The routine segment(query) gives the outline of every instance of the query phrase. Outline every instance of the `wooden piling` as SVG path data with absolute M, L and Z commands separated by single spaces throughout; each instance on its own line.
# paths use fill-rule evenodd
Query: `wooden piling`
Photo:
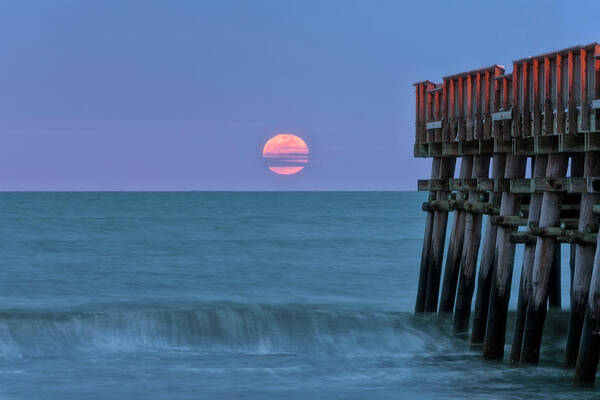
M 560 310 L 561 308 L 561 243 L 556 243 L 554 257 L 549 280 L 548 303 L 549 309 L 553 309 Z
M 425 312 L 436 312 L 438 303 L 440 281 L 447 225 L 448 215 L 448 211 L 436 211 L 434 214 L 431 247 L 431 253 L 428 271 L 426 300 L 425 305 Z M 440 179 L 446 180 L 453 176 L 455 165 L 455 158 L 449 157 L 445 157 L 441 159 L 439 174 Z M 447 200 L 449 193 L 448 191 L 437 191 L 436 200 Z
M 480 245 L 483 214 L 479 213 L 467 213 L 465 220 L 464 233 L 464 242 L 462 254 L 462 263 L 460 269 L 460 277 L 457 295 L 455 312 L 454 317 L 454 329 L 456 333 L 464 333 L 468 331 L 475 280 L 477 261 Z M 475 179 L 487 177 L 489 172 L 490 157 L 477 155 L 474 159 L 474 163 L 472 177 Z M 478 200 L 479 194 L 474 191 L 470 191 L 468 199 L 469 202 L 474 202 Z
M 520 364 L 537 364 L 539 360 L 539 355 L 548 299 L 548 283 L 555 253 L 556 239 L 552 237 L 537 236 L 532 277 L 532 294 L 527 310 Z M 559 221 L 561 200 L 560 192 L 544 192 L 542 200 L 542 206 L 539 224 L 540 229 L 557 226 Z M 548 157 L 547 177 L 563 177 L 566 173 L 569 157 L 565 154 L 553 154 Z
M 444 276 L 440 300 L 439 313 L 452 313 L 454 307 L 456 292 L 456 288 L 461 262 L 461 257 L 464 239 L 466 212 L 462 209 L 458 209 L 455 214 L 448 247 L 444 272 Z M 459 175 L 461 179 L 470 178 L 473 170 L 473 156 L 467 156 L 462 158 Z M 460 196 L 464 196 L 468 192 L 459 192 Z
M 535 244 L 526 243 L 524 247 L 517 308 L 515 320 L 515 325 L 511 353 L 510 359 L 513 364 L 518 363 L 520 359 L 522 342 L 527 308 L 531 294 L 532 282 L 531 284 L 534 260 Z M 532 193 L 530 199 L 528 215 L 528 226 L 532 226 L 539 223 L 542 201 L 542 193 Z M 546 173 L 548 156 L 537 156 L 532 171 L 532 177 L 544 177 Z
M 538 70 L 534 79 L 534 100 L 537 106 L 536 119 L 539 122 L 536 127 L 535 132 L 536 135 L 544 134 L 542 124 L 542 120 L 540 112 L 540 107 L 545 104 L 547 105 L 546 110 L 551 111 L 550 101 L 551 95 L 550 91 L 551 77 L 551 71 L 549 57 L 544 57 L 544 90 L 543 97 L 540 89 L 538 80 L 540 72 L 538 69 L 538 60 L 534 60 L 534 69 Z M 555 309 L 561 309 L 561 246 L 558 242 L 555 248 L 555 252 L 551 272 L 549 284 L 549 307 Z M 551 120 L 551 112 L 548 119 Z
M 516 317 L 510 359 L 511 363 L 519 364 L 527 309 L 532 291 L 532 274 L 534 262 L 535 243 L 528 243 L 524 244 L 523 259 L 519 287 Z M 543 133 L 541 117 L 541 99 L 539 87 L 539 62 L 537 58 L 533 60 L 532 79 L 534 126 L 533 135 L 540 137 Z M 528 227 L 536 227 L 539 222 L 543 197 L 541 193 L 532 193 L 530 198 L 528 214 Z M 546 177 L 548 155 L 538 155 L 531 158 L 531 175 L 533 179 Z M 546 82 L 544 90 L 544 102 L 550 94 L 548 85 L 549 79 L 549 64 L 546 57 L 544 65 L 544 82 Z M 521 93 L 524 103 L 529 101 L 529 82 L 524 72 Z M 528 60 L 523 65 L 523 71 L 526 72 Z
M 506 323 L 515 249 L 515 244 L 510 242 L 510 234 L 517 229 L 513 226 L 499 226 L 496 243 L 496 261 L 492 279 L 490 299 L 486 330 L 483 348 L 483 358 L 491 360 L 502 360 L 504 352 Z M 518 178 L 523 178 L 525 171 L 525 157 L 509 154 L 507 157 L 505 175 L 505 179 Z M 519 211 L 519 196 L 509 191 L 502 193 L 500 216 L 516 216 Z
M 492 223 L 492 217 L 486 219 L 482 250 L 482 254 L 479 269 L 475 306 L 473 314 L 473 320 L 471 338 L 471 347 L 475 349 L 479 348 L 484 341 L 486 328 L 491 285 L 495 262 L 495 250 L 498 230 L 498 226 Z M 497 179 L 503 177 L 506 164 L 506 154 L 495 154 L 493 157 L 492 178 Z M 489 204 L 500 206 L 502 194 L 495 191 L 490 197 Z
M 574 153 L 571 157 L 571 177 L 575 178 L 583 176 L 584 172 L 584 153 Z M 576 249 L 577 243 L 571 243 L 569 247 L 570 247 L 570 255 L 569 259 L 570 275 L 570 287 L 569 294 L 571 299 L 573 288 L 574 271 L 575 269 Z M 573 359 L 573 367 L 575 361 Z M 580 201 L 581 204 L 581 198 Z
M 575 382 L 582 384 L 594 384 L 599 357 L 600 347 L 600 243 L 598 239 L 596 248 L 589 294 L 580 347 L 578 353 L 575 371 Z
M 498 226 L 493 223 L 490 215 L 486 221 L 482 252 L 482 258 L 480 263 L 471 339 L 471 345 L 473 349 L 480 347 L 484 340 L 487 320 L 488 307 L 490 295 L 490 288 L 496 259 L 495 254 L 495 245 L 497 237 Z M 497 78 L 504 70 L 496 66 L 493 71 L 494 75 L 493 87 L 490 81 L 490 73 L 486 70 L 485 89 L 485 107 L 487 115 L 486 126 L 492 125 L 490 112 L 491 104 L 490 94 L 494 94 L 493 107 L 495 112 L 500 112 L 500 102 Z M 505 176 L 506 162 L 506 154 L 495 153 L 493 157 L 492 180 L 497 181 Z M 492 191 L 489 201 L 491 205 L 500 207 L 502 195 L 499 191 Z M 503 84 L 504 109 L 508 109 L 508 95 L 507 85 Z M 496 141 L 507 142 L 510 138 L 506 134 L 506 130 L 503 130 L 501 137 L 495 138 Z M 466 309 L 462 314 L 460 310 L 458 319 L 462 320 L 458 328 L 463 329 L 460 325 L 464 325 L 464 316 Z M 488 134 L 493 129 L 488 129 Z M 506 79 L 502 80 L 506 83 Z
M 435 211 L 428 211 L 423 243 L 419 279 L 415 309 L 415 313 L 423 313 L 425 310 L 427 287 L 431 257 L 433 230 Z M 416 137 L 416 141 L 417 145 L 427 143 L 427 132 L 426 121 L 433 119 L 433 112 L 430 105 L 427 100 L 426 89 L 433 88 L 433 84 L 428 81 L 415 83 L 416 93 L 416 113 L 415 117 Z M 431 179 L 436 180 L 441 178 L 440 174 L 442 161 L 442 157 L 433 157 L 431 173 Z M 429 191 L 429 201 L 437 200 L 437 191 Z
M 433 228 L 434 211 L 429 211 L 427 214 L 423 244 L 421 258 L 420 270 L 416 302 L 415 309 L 415 313 L 423 313 L 425 309 L 428 276 L 429 274 L 429 267 L 431 260 L 431 248 Z M 432 162 L 431 179 L 439 179 L 440 173 L 441 157 L 435 157 Z M 429 195 L 429 201 L 436 199 L 436 192 L 430 190 Z
M 579 243 L 575 245 L 575 263 L 572 280 L 572 287 L 570 305 L 569 323 L 566 348 L 565 363 L 566 367 L 574 367 L 577 357 L 586 309 L 593 264 L 595 250 L 595 246 L 587 243 Z M 591 193 L 583 193 L 581 200 L 578 230 L 583 233 L 588 225 L 599 222 L 598 217 L 592 213 L 592 207 L 600 201 L 600 195 Z M 600 175 L 600 153 L 596 152 L 586 152 L 584 158 L 584 176 L 596 176 Z

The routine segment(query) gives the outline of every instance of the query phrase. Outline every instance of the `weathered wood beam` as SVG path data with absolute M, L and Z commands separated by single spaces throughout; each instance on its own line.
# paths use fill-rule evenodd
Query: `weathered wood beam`
M 475 100 L 476 108 L 475 118 L 476 120 L 476 126 L 474 136 L 475 139 L 483 139 L 484 137 L 483 127 L 482 100 L 482 76 L 481 72 L 477 72 L 476 75 L 476 102 Z
M 582 384 L 594 383 L 596 374 L 600 350 L 600 319 L 600 240 L 598 240 L 595 255 L 589 293 L 580 346 L 576 363 L 575 372 L 575 381 Z
M 574 90 L 574 79 L 575 75 L 574 70 L 574 56 L 573 51 L 569 51 L 568 56 L 568 100 L 568 121 L 569 127 L 568 132 L 572 134 L 577 134 L 577 111 L 575 95 Z
M 502 107 L 505 111 L 510 113 L 512 116 L 512 112 L 510 110 L 508 77 L 504 76 L 502 79 L 502 91 L 503 103 Z M 502 126 L 503 138 L 510 141 L 511 137 L 512 124 L 510 119 L 507 119 L 502 122 Z
M 561 259 L 561 243 L 564 243 L 557 237 L 557 244 L 555 247 L 555 252 L 549 280 L 548 305 L 550 309 L 556 309 L 560 310 L 561 306 L 561 270 L 562 266 Z
M 518 363 L 520 359 L 522 343 L 526 317 L 526 311 L 531 297 L 532 279 L 536 238 L 531 232 L 522 232 L 527 235 L 525 245 L 522 264 L 517 308 L 510 360 L 514 364 Z M 531 196 L 529 205 L 528 218 L 528 225 L 539 224 L 543 194 L 534 192 Z M 537 156 L 532 171 L 532 178 L 544 177 L 546 173 L 548 158 L 547 156 Z M 511 239 L 515 236 L 513 232 Z
M 521 111 L 519 89 L 518 91 L 519 83 L 519 67 L 518 63 L 513 63 L 513 70 L 512 77 L 513 91 L 512 124 L 512 137 L 519 137 L 522 135 L 521 130 Z
M 558 152 L 565 153 L 581 152 L 585 151 L 586 142 L 586 138 L 582 135 L 570 134 L 566 134 L 564 135 L 559 135 L 559 147 Z
M 421 258 L 420 270 L 415 308 L 415 313 L 423 313 L 425 310 L 426 297 L 428 282 L 429 269 L 431 258 L 433 228 L 433 224 L 435 212 L 430 210 L 427 215 Z M 431 179 L 438 179 L 440 176 L 440 172 L 441 158 L 435 158 L 432 160 Z M 430 191 L 429 198 L 433 201 L 437 197 L 435 191 Z
M 488 359 L 495 359 L 499 360 L 503 358 L 507 315 L 510 292 L 510 285 L 514 260 L 515 246 L 510 240 L 510 234 L 516 230 L 514 226 L 506 226 L 498 225 L 495 255 L 497 256 L 492 281 L 489 308 L 483 348 L 483 358 Z M 523 178 L 525 171 L 525 158 L 508 154 L 506 165 L 505 178 Z M 502 196 L 500 216 L 513 216 L 519 211 L 519 196 L 509 192 L 503 192 Z
M 449 179 L 431 179 L 427 180 L 418 180 L 418 191 L 437 191 L 441 190 L 445 191 L 449 191 Z
M 448 81 L 444 79 L 442 89 L 442 139 L 443 143 L 447 143 L 450 141 L 449 122 L 449 116 L 448 93 Z
M 587 92 L 587 52 L 583 47 L 580 51 L 580 58 L 579 62 L 580 66 L 580 86 L 581 108 L 580 116 L 581 122 L 580 127 L 579 127 L 581 131 L 589 131 L 590 128 L 589 123 L 589 108 Z
M 503 227 L 510 227 L 527 226 L 527 219 L 521 217 L 517 215 L 505 216 L 496 216 L 491 218 L 493 224 Z
M 540 73 L 539 66 L 539 62 L 538 58 L 534 58 L 533 61 L 532 73 L 533 77 L 533 123 L 534 127 L 533 132 L 534 135 L 542 135 L 542 124 L 540 102 L 539 77 Z
M 432 238 L 431 245 L 432 249 L 428 271 L 426 299 L 425 304 L 425 312 L 436 312 L 438 304 L 440 280 L 442 266 L 448 216 L 448 211 L 438 211 L 434 213 Z M 439 179 L 448 179 L 454 175 L 455 162 L 455 158 L 442 158 L 440 168 Z M 448 196 L 448 192 L 444 191 L 437 191 L 436 200 L 442 200 Z
M 553 114 L 551 96 L 551 58 L 547 56 L 544 59 L 544 134 L 548 135 L 553 134 Z
M 584 156 L 581 154 L 574 153 L 571 158 L 571 169 L 570 167 L 571 176 L 570 180 L 576 179 L 583 176 L 584 172 Z M 570 246 L 570 255 L 569 259 L 570 273 L 570 296 L 572 296 L 573 290 L 573 286 L 574 274 L 576 259 L 576 242 L 572 242 Z M 572 191 L 574 183 L 570 182 L 569 187 L 570 191 Z M 579 202 L 581 205 L 581 195 L 579 195 Z
M 552 229 L 560 229 L 560 231 L 556 230 L 554 235 L 548 235 L 555 237 L 558 242 L 563 243 L 576 243 L 591 244 L 595 245 L 597 242 L 597 237 L 596 233 L 588 232 L 587 231 L 583 232 L 576 230 L 557 228 Z M 530 244 L 535 245 L 538 236 L 542 236 L 535 229 L 534 232 L 530 231 L 519 231 L 513 232 L 510 236 L 511 242 L 517 244 Z
M 434 212 L 438 211 L 447 212 L 452 210 L 452 206 L 451 205 L 450 200 L 433 200 L 435 201 L 426 202 L 422 204 L 422 210 L 426 212 Z
M 510 239 L 511 243 L 531 245 L 535 245 L 536 241 L 536 236 L 531 234 L 529 231 L 516 231 L 510 234 Z M 521 297 L 522 283 L 519 290 L 519 295 Z M 519 352 L 520 355 L 520 346 L 518 346 Z M 515 349 L 514 344 L 512 349 Z M 511 355 L 511 362 L 513 358 Z
M 491 218 L 487 217 L 485 224 L 485 229 L 483 239 L 482 252 L 482 256 L 480 261 L 475 306 L 473 316 L 471 339 L 471 347 L 476 348 L 480 347 L 484 340 L 486 328 L 488 308 L 490 296 L 490 290 L 493 274 L 495 262 L 495 251 L 497 238 L 498 226 L 492 224 Z M 504 176 L 506 167 L 506 155 L 502 154 L 496 154 L 493 156 L 492 173 L 492 181 Z M 501 201 L 502 195 L 499 193 L 492 193 L 489 200 L 490 206 L 494 208 L 501 206 Z M 482 180 L 484 178 L 478 178 L 478 185 Z
M 443 142 L 442 145 L 442 156 L 447 157 L 457 157 L 461 155 L 459 152 L 459 143 L 455 142 Z
M 423 106 L 422 105 L 421 88 L 422 84 L 416 84 L 415 87 L 416 106 L 415 109 L 416 113 L 415 118 L 415 154 L 416 152 L 416 145 L 422 143 L 421 138 L 421 122 Z
M 446 256 L 446 261 L 439 307 L 439 312 L 446 314 L 452 313 L 454 306 L 456 291 L 456 286 L 460 267 L 463 244 L 464 240 L 466 213 L 462 208 L 456 212 L 451 232 L 450 239 Z M 471 176 L 473 168 L 473 156 L 462 157 L 459 175 L 462 180 Z M 462 198 L 468 192 L 459 192 Z
M 462 76 L 458 78 L 458 116 L 457 139 L 461 141 L 465 140 L 465 128 L 464 105 L 463 78 Z
M 548 286 L 553 259 L 555 252 L 556 240 L 550 236 L 539 236 L 536 245 L 532 278 L 532 291 L 530 300 L 528 304 L 520 363 L 525 364 L 537 364 L 539 360 L 539 355 L 548 299 Z M 559 221 L 561 197 L 559 193 L 553 192 L 543 192 L 542 205 L 539 225 L 540 229 L 547 230 L 557 225 Z M 567 170 L 569 157 L 563 154 L 549 155 L 546 177 L 560 177 L 565 176 Z
M 472 101 L 473 88 L 472 83 L 472 77 L 470 73 L 467 77 L 466 92 L 467 96 L 466 103 L 467 110 L 466 117 L 466 140 L 470 141 L 474 139 L 473 110 Z
M 524 61 L 522 64 L 522 91 L 521 93 L 523 105 L 522 107 L 521 126 L 521 130 L 522 136 L 531 136 L 531 117 L 529 99 L 529 82 L 530 80 L 528 68 L 528 61 Z
M 484 139 L 490 139 L 492 134 L 492 127 L 491 108 L 490 97 L 491 91 L 491 87 L 490 72 L 486 70 L 485 73 L 485 80 L 484 84 L 485 88 L 485 111 L 484 134 Z
M 464 243 L 462 251 L 460 274 L 454 318 L 454 331 L 458 333 L 464 333 L 468 332 L 471 309 L 478 255 L 480 246 L 483 215 L 479 213 L 466 213 L 464 233 Z M 488 176 L 490 160 L 489 156 L 474 156 L 472 178 L 476 180 Z M 470 190 L 468 201 L 475 202 L 479 196 L 476 191 Z
M 417 143 L 414 146 L 414 157 L 417 158 L 428 158 L 429 156 L 429 149 L 427 144 L 423 144 Z
M 594 99 L 592 102 L 596 99 L 600 99 L 600 58 L 597 57 L 600 55 L 600 45 L 596 45 L 594 48 L 594 83 Z M 592 115 L 594 122 L 590 129 L 598 131 L 600 127 L 600 113 L 599 109 L 594 109 Z
M 449 104 L 450 110 L 449 125 L 448 129 L 449 133 L 449 141 L 456 141 L 456 119 L 455 96 L 455 90 L 454 79 L 449 80 L 449 81 Z
M 436 128 L 434 132 L 434 142 L 442 142 L 442 123 L 443 125 L 441 110 L 440 90 L 443 88 L 437 87 L 438 91 L 434 92 L 435 114 L 435 119 L 441 123 Z
M 566 133 L 565 126 L 565 109 L 563 99 L 563 87 L 562 68 L 563 60 L 561 55 L 557 53 L 556 58 L 556 111 L 556 133 Z
M 595 248 L 596 247 L 583 241 L 575 245 L 575 262 L 572 281 L 572 289 L 570 305 L 569 324 L 566 347 L 565 364 L 568 367 L 574 367 L 576 363 L 587 303 L 592 272 Z M 584 193 L 581 200 L 578 230 L 582 232 L 591 224 L 597 224 L 600 220 L 598 216 L 594 212 L 594 205 L 600 201 L 600 195 L 596 194 Z M 584 177 L 600 175 L 600 153 L 594 152 L 589 152 L 585 154 L 584 165 Z

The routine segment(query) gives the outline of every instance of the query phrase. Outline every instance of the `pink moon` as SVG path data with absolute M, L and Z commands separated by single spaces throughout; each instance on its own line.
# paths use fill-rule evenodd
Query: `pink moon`
M 304 169 L 304 165 L 308 162 L 310 152 L 306 142 L 298 136 L 290 134 L 278 134 L 268 140 L 264 146 L 262 154 L 264 159 L 268 161 L 268 168 L 274 173 L 282 175 L 292 175 L 297 173 Z

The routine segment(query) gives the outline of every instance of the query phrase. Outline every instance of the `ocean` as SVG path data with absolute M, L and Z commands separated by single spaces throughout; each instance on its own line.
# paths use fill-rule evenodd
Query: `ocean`
M 425 217 L 420 208 L 426 194 L 413 192 L 60 192 L 56 193 L 0 193 L 0 399 L 530 399 L 598 398 L 600 390 L 573 387 L 573 372 L 562 368 L 568 304 L 568 247 L 563 246 L 563 311 L 549 313 L 539 367 L 516 368 L 504 363 L 483 362 L 479 353 L 470 351 L 468 343 L 452 334 L 451 321 L 435 315 L 413 316 Z M 522 249 L 518 248 L 510 307 L 515 310 Z

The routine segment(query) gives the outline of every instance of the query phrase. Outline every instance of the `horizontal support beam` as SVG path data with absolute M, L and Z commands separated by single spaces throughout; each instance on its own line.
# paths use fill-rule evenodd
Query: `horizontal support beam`
M 600 193 L 600 177 L 540 177 L 527 179 L 517 178 L 513 179 L 497 178 L 468 178 L 441 180 L 440 179 L 418 180 L 417 185 L 418 191 L 453 191 L 476 192 L 508 192 L 520 194 L 551 192 L 582 193 L 591 193 L 595 194 Z M 600 207 L 597 212 L 600 214 Z
M 422 180 L 418 180 L 417 183 L 418 191 L 449 191 L 449 181 L 444 179 L 424 179 Z
M 567 238 L 566 243 L 573 243 L 584 244 L 597 245 L 597 234 L 595 233 L 581 232 L 573 230 L 574 231 L 567 231 Z
M 487 202 L 465 202 L 463 209 L 467 212 L 475 214 L 499 215 L 499 207 Z
M 535 236 L 546 237 L 558 237 L 564 235 L 565 230 L 560 227 L 547 227 L 543 228 L 535 227 L 530 227 L 530 233 Z
M 563 192 L 568 191 L 569 178 L 561 177 L 556 178 L 538 177 L 540 178 L 524 179 L 510 179 L 510 192 L 517 193 L 530 193 L 550 191 L 551 192 Z
M 536 243 L 537 238 L 528 231 L 515 231 L 517 232 L 512 232 L 509 237 L 509 239 L 511 243 L 520 244 L 525 244 L 532 245 Z
M 518 231 L 510 234 L 509 239 L 511 243 L 532 245 L 536 243 L 538 236 L 545 237 L 552 237 L 556 238 L 557 242 L 564 243 L 591 244 L 595 245 L 597 242 L 597 234 L 594 233 L 582 232 L 575 230 L 564 230 L 560 228 L 546 228 L 544 229 L 536 228 L 531 231 Z
M 470 191 L 474 192 L 477 191 L 477 179 L 469 178 L 462 178 L 458 179 L 449 179 L 449 186 L 450 190 L 457 191 Z
M 527 225 L 527 219 L 519 216 L 492 216 L 491 221 L 492 225 L 496 225 L 506 227 L 514 227 L 523 226 Z
M 422 210 L 426 212 L 439 212 L 437 211 L 447 212 L 452 210 L 451 203 L 450 205 L 451 200 L 434 200 L 432 201 L 426 202 L 422 204 Z
M 543 135 L 528 137 L 517 137 L 506 141 L 499 138 L 464 141 L 421 143 L 415 144 L 414 151 L 414 156 L 418 158 L 441 157 L 460 157 L 466 155 L 491 155 L 495 153 L 521 155 L 544 155 L 560 153 L 577 153 L 589 151 L 600 151 L 600 131 L 589 131 L 576 134 Z M 427 124 L 436 124 L 442 121 L 435 121 Z M 429 129 L 440 129 L 433 127 Z

